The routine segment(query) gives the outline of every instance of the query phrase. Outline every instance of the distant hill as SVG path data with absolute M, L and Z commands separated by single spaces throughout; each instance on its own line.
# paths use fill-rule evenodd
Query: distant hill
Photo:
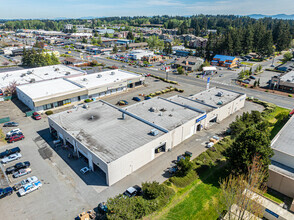
M 252 18 L 257 19 L 268 17 L 279 19 L 283 19 L 294 20 L 294 14 L 290 15 L 283 14 L 271 15 L 255 14 L 250 14 L 252 15 L 247 15 Z

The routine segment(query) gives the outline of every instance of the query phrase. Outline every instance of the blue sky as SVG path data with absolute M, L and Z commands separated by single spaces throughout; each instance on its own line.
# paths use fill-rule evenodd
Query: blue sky
M 256 14 L 265 14 L 269 15 L 274 14 L 294 14 L 294 0 L 0 0 L 0 18 L 4 19 L 25 18 L 50 18 L 63 17 L 76 18 L 88 16 L 102 17 L 103 16 L 133 16 L 144 15 L 148 16 L 155 15 L 190 15 L 203 13 L 204 14 L 237 14 L 241 15 Z

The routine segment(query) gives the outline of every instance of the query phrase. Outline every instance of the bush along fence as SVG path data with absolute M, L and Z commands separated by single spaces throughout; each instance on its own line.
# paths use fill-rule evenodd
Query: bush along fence
M 162 77 L 156 76 L 151 74 L 150 76 L 155 78 L 158 79 L 159 79 L 165 82 L 173 84 L 177 84 L 178 86 L 178 82 L 176 81 L 174 81 L 168 80 Z
M 153 97 L 163 94 L 174 91 L 179 91 L 177 92 L 183 93 L 184 91 L 183 89 L 179 89 L 175 87 L 169 86 L 171 87 L 166 87 L 168 88 L 160 91 L 156 91 L 155 93 L 151 93 L 146 96 L 148 97 Z

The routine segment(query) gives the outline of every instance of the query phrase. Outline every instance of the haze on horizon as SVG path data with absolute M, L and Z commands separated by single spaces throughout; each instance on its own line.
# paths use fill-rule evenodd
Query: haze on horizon
M 0 15 L 0 19 L 39 19 L 37 18 L 51 19 L 63 17 L 70 18 L 76 18 L 93 16 L 94 17 L 127 16 L 141 16 L 164 15 L 183 15 L 206 14 L 233 14 L 238 15 L 261 14 L 269 15 L 280 14 L 294 14 L 294 5 L 293 0 L 245 0 L 241 1 L 231 0 L 110 0 L 106 1 L 102 0 L 52 0 L 48 1 L 32 0 L 11 0 L 7 1 L 1 0 Z

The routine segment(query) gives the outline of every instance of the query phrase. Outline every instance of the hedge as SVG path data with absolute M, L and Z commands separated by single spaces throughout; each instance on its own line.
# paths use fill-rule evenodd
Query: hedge
M 52 115 L 53 113 L 53 111 L 51 110 L 49 110 L 44 113 L 47 115 Z
M 176 186 L 180 188 L 183 188 L 187 186 L 197 179 L 198 177 L 198 176 L 194 169 L 191 169 L 184 177 L 180 177 L 174 176 L 170 178 L 170 182 L 171 182 Z

